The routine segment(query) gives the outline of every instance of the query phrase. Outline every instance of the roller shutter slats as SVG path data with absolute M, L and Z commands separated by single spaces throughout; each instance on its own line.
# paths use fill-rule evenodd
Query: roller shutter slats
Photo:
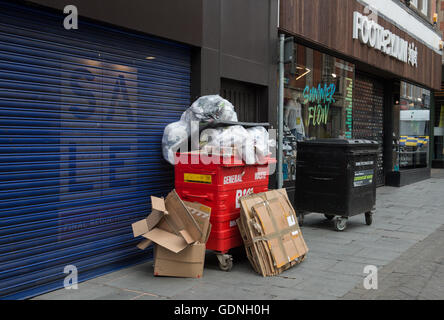
M 66 31 L 62 27 L 63 17 L 33 8 L 29 8 L 0 0 L 0 298 L 24 298 L 62 287 L 65 275 L 62 271 L 67 264 L 77 265 L 80 281 L 135 263 L 151 258 L 151 250 L 143 252 L 134 247 L 139 242 L 132 237 L 131 223 L 147 215 L 150 210 L 149 195 L 164 196 L 174 186 L 172 168 L 161 157 L 161 140 L 164 128 L 168 123 L 178 120 L 190 102 L 190 47 L 156 38 L 120 30 L 80 20 L 79 30 Z M 147 60 L 146 56 L 156 56 L 155 60 Z

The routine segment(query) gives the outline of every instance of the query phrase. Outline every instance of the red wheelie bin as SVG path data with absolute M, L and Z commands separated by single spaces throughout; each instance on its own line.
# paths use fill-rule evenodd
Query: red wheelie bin
M 212 208 L 210 219 L 212 226 L 211 232 L 207 244 L 207 249 L 215 251 L 217 255 L 220 269 L 226 271 L 230 271 L 233 265 L 232 256 L 228 254 L 229 250 L 242 245 L 242 239 L 236 221 L 240 214 L 239 198 L 247 194 L 258 193 L 268 191 L 269 177 L 269 163 L 275 163 L 275 159 L 269 157 L 264 164 L 247 165 L 236 156 L 226 157 L 191 152 L 178 154 L 176 158 L 175 173 L 175 189 L 183 201 L 198 202 Z M 182 161 L 177 161 L 179 156 Z M 215 157 L 219 157 L 218 161 Z

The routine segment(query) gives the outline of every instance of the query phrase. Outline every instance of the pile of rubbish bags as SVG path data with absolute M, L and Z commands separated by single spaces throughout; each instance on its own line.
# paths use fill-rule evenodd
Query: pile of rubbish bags
M 230 121 L 237 122 L 238 118 L 233 105 L 228 100 L 224 99 L 218 95 L 210 95 L 200 97 L 183 113 L 179 121 L 168 124 L 165 129 L 162 140 L 162 148 L 163 156 L 169 163 L 174 164 L 175 153 L 179 151 L 187 150 L 188 146 L 188 139 L 191 137 L 198 137 L 200 149 L 206 146 L 216 147 L 235 147 L 239 157 L 241 157 L 246 164 L 263 163 L 270 152 L 270 148 L 275 140 L 270 140 L 268 131 L 263 126 L 256 126 L 247 129 L 240 125 L 234 125 L 203 130 L 199 137 L 199 131 L 199 123 L 203 122 L 220 121 Z

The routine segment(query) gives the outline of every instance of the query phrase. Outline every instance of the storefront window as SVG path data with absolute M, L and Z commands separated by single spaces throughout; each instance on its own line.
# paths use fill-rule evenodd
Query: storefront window
M 444 160 L 444 103 L 440 104 L 436 104 L 435 117 L 435 125 L 434 129 L 435 143 L 435 148 L 434 153 L 436 161 L 437 160 Z
M 284 109 L 284 137 L 283 144 L 284 160 L 283 165 L 284 181 L 290 181 L 295 180 L 295 167 L 297 147 L 297 141 L 322 138 L 352 138 L 352 103 L 354 72 L 354 65 L 339 59 L 295 43 L 295 65 L 287 64 L 285 71 Z
M 398 155 L 394 170 L 400 170 L 425 167 L 428 167 L 430 132 L 430 91 L 426 89 L 405 82 L 401 82 L 401 87 L 400 100 L 395 110 L 399 110 L 399 132 Z

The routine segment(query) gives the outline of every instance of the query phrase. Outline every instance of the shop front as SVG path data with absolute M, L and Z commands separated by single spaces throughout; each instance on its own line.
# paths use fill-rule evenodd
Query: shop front
M 284 80 L 284 125 L 283 148 L 283 174 L 284 186 L 291 190 L 294 185 L 296 177 L 296 168 L 297 146 L 298 141 L 322 138 L 352 138 L 352 98 L 355 66 L 351 63 L 314 49 L 296 43 L 294 49 L 295 63 L 286 65 Z
M 375 178 L 378 186 L 387 185 L 400 186 L 430 177 L 431 116 L 433 111 L 432 90 L 440 86 L 441 76 L 441 53 L 439 49 L 440 37 L 427 22 L 414 17 L 400 4 L 389 2 L 390 11 L 384 6 L 378 9 L 376 1 L 347 0 L 347 6 L 340 0 L 322 1 L 282 0 L 280 4 L 279 32 L 294 39 L 294 61 L 286 64 L 284 79 L 283 181 L 290 197 L 294 197 L 296 176 L 295 172 L 298 141 L 309 139 L 330 138 L 363 139 L 374 140 L 380 144 Z M 404 22 L 406 15 L 415 22 L 415 28 Z
M 395 185 L 401 183 L 400 179 L 413 179 L 413 182 L 422 177 L 426 178 L 430 176 L 430 167 L 429 163 L 431 146 L 430 147 L 431 135 L 431 91 L 425 88 L 417 86 L 413 84 L 401 81 L 400 86 L 400 95 L 393 107 L 393 132 L 394 142 L 392 170 L 388 177 L 391 183 Z M 403 183 L 408 184 L 408 180 Z
M 432 168 L 444 168 L 444 83 L 442 81 L 441 90 L 434 93 L 435 101 L 435 106 L 434 119 L 432 127 L 434 135 L 434 143 L 433 147 Z

